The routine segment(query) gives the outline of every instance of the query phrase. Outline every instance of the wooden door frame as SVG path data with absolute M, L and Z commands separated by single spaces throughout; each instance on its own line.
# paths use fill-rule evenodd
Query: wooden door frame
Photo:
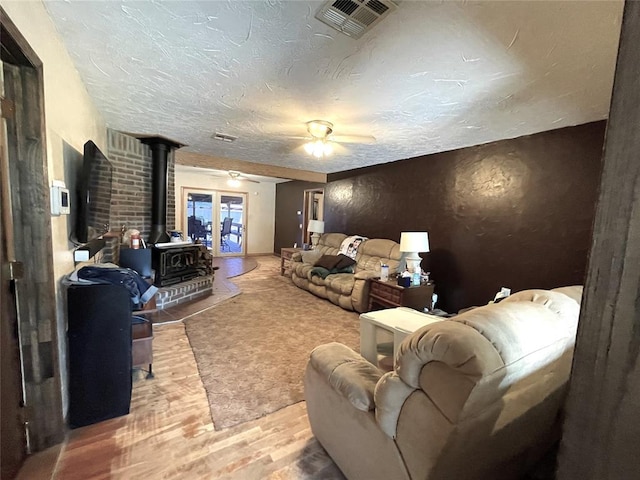
M 1 290 L 0 295 L 1 314 L 0 319 L 0 352 L 1 358 L 0 377 L 1 383 L 0 392 L 2 397 L 0 401 L 1 421 L 0 432 L 1 436 L 0 471 L 0 478 L 14 478 L 28 453 L 27 432 L 21 417 L 21 410 L 24 399 L 24 389 L 20 345 L 19 330 L 15 300 L 13 294 L 13 268 L 15 257 L 13 242 L 7 240 L 13 238 L 11 202 L 11 194 L 8 176 L 9 169 L 5 115 L 10 115 L 10 106 L 2 101 L 0 120 L 0 196 L 1 200 L 0 241 Z M 4 99 L 3 82 L 0 82 L 0 99 Z M 3 63 L 0 59 L 0 68 L 3 68 Z
M 5 77 L 3 81 L 8 104 L 13 118 L 7 124 L 7 152 L 12 193 L 13 240 L 17 260 L 22 262 L 24 273 L 21 279 L 14 281 L 17 298 L 18 322 L 26 353 L 22 368 L 24 373 L 25 397 L 23 420 L 28 423 L 28 444 L 32 452 L 38 451 L 60 442 L 65 431 L 63 415 L 58 347 L 55 286 L 46 146 L 43 66 L 41 61 L 0 6 L 0 24 L 4 72 L 10 72 L 19 78 L 19 82 Z M 42 199 L 34 206 L 32 198 Z
M 611 479 L 622 480 L 639 478 L 640 460 L 637 453 L 640 436 L 640 310 L 640 157 L 640 92 L 637 85 L 640 74 L 640 2 L 629 1 L 625 4 L 611 105 L 604 147 L 603 170 L 595 219 L 588 271 L 583 297 L 567 405 L 567 412 L 560 452 L 557 479 L 579 479 L 592 480 Z
M 304 192 L 303 206 L 302 227 L 301 238 L 303 243 L 311 244 L 311 233 L 307 231 L 307 227 L 312 216 L 310 213 L 309 205 L 313 198 L 316 193 L 320 193 L 324 196 L 324 188 L 315 188 L 313 189 L 305 189 Z M 321 218 L 317 220 L 324 220 L 324 218 Z

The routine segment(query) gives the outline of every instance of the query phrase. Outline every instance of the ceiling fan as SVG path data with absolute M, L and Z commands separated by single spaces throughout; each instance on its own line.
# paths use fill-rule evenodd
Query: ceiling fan
M 228 171 L 229 179 L 228 181 L 227 181 L 229 185 L 234 186 L 239 186 L 241 181 L 249 182 L 254 183 L 260 183 L 259 181 L 251 179 L 241 174 L 240 172 L 236 171 Z
M 329 155 L 333 152 L 334 148 L 333 143 L 347 143 L 370 144 L 376 141 L 375 137 L 368 135 L 334 135 L 334 126 L 331 122 L 324 120 L 314 120 L 306 122 L 307 130 L 311 138 L 307 137 L 291 137 L 308 140 L 303 146 L 305 151 L 309 154 L 319 158 Z
M 227 184 L 230 186 L 236 187 L 240 186 L 242 182 L 261 183 L 258 181 L 244 176 L 241 172 L 229 170 L 231 171 L 227 171 Z M 222 172 L 220 172 L 220 175 L 212 175 L 218 177 L 225 177 L 225 175 L 222 175 Z

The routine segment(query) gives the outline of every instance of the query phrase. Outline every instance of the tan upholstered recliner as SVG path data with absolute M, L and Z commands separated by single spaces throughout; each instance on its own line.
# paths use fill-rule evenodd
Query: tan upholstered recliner
M 348 478 L 354 480 L 516 479 L 531 466 L 557 438 L 561 410 L 569 377 L 578 318 L 581 287 L 565 287 L 564 293 L 542 290 L 529 290 L 517 293 L 500 303 L 474 309 L 452 318 L 426 326 L 407 337 L 400 346 L 395 371 L 384 374 L 346 346 L 336 343 L 319 346 L 311 354 L 305 376 L 305 391 L 308 413 L 313 433 Z
M 303 254 L 299 252 L 293 255 L 290 265 L 292 274 L 292 280 L 295 285 L 309 291 L 319 297 L 324 298 L 345 309 L 360 312 L 365 312 L 368 306 L 369 279 L 380 276 L 380 267 L 383 262 L 389 266 L 389 272 L 393 273 L 397 271 L 402 256 L 397 242 L 387 239 L 368 239 L 360 244 L 355 258 L 354 273 L 335 273 L 323 278 L 311 274 L 313 263 L 305 262 Z M 347 235 L 339 233 L 327 233 L 322 235 L 315 250 L 318 254 L 335 255 L 339 253 L 340 245 Z

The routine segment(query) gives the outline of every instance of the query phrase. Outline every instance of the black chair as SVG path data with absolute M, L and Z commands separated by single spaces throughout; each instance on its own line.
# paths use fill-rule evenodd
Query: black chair
M 205 226 L 203 224 L 202 220 L 198 219 L 193 216 L 188 216 L 188 234 L 194 241 L 197 239 L 206 239 L 207 235 L 207 231 Z
M 224 218 L 221 230 L 220 242 L 221 250 L 224 250 L 224 246 L 225 247 L 229 248 L 228 242 L 228 238 L 231 233 L 231 228 L 233 220 L 231 216 Z

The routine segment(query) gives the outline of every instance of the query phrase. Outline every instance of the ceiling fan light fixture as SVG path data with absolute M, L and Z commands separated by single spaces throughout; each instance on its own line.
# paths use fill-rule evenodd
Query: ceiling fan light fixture
M 232 187 L 238 187 L 241 185 L 241 181 L 239 179 L 240 174 L 239 172 L 229 171 L 228 173 L 230 178 L 227 180 L 227 184 Z
M 322 120 L 315 120 L 307 122 L 307 129 L 310 135 L 317 139 L 324 139 L 333 132 L 333 124 L 330 122 Z
M 328 141 L 328 137 L 333 131 L 333 124 L 330 122 L 322 120 L 314 120 L 307 122 L 307 129 L 312 138 L 312 140 L 306 143 L 304 146 L 305 151 L 309 154 L 314 156 L 319 159 L 329 155 L 334 151 L 331 145 Z
M 313 155 L 314 150 L 314 146 L 315 142 L 308 142 L 304 144 L 304 148 L 307 154 L 308 153 L 309 155 Z
M 309 154 L 314 156 L 319 159 L 329 155 L 333 152 L 332 146 L 324 140 L 318 139 L 306 143 L 304 146 L 305 151 Z

